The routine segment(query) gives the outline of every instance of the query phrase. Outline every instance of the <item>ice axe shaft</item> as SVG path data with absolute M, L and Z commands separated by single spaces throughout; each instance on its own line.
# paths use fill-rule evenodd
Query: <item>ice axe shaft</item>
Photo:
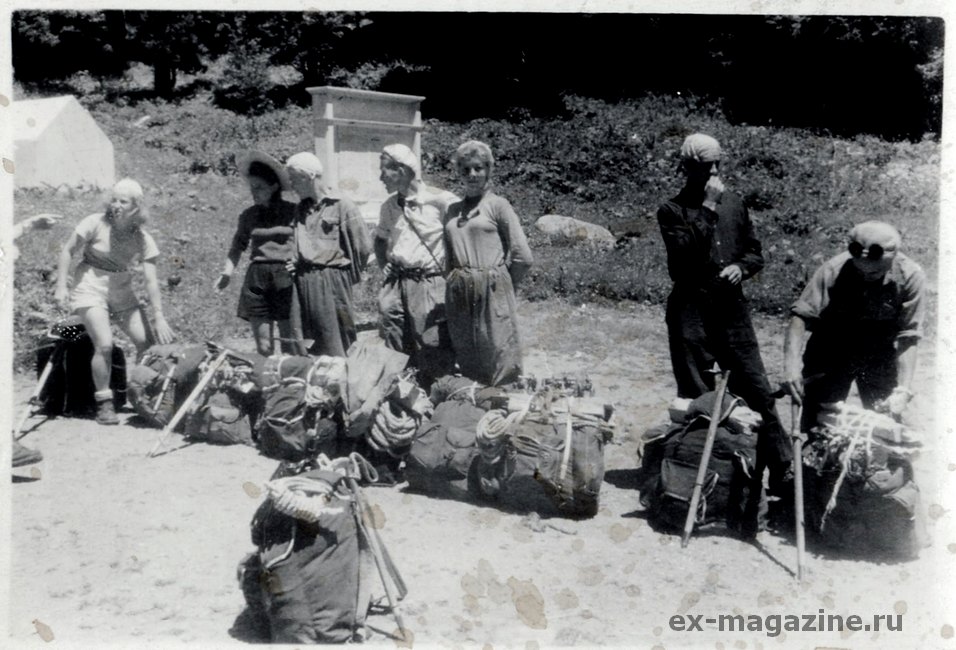
M 15 441 L 24 437 L 20 433 L 27 420 L 34 414 L 33 409 L 52 372 L 53 368 L 57 362 L 63 348 L 62 343 L 58 342 L 46 362 L 34 390 L 29 399 L 25 412 L 18 423 L 13 433 Z
M 729 370 L 723 372 L 722 376 L 718 384 L 713 409 L 701 458 L 684 527 L 681 544 L 682 548 L 686 547 L 693 529 L 705 479 L 719 423 L 720 413 L 722 412 L 723 400 L 730 374 Z
M 202 377 L 179 409 L 162 431 L 159 439 L 152 449 L 147 456 L 152 458 L 165 443 L 170 433 L 172 432 L 194 403 L 203 392 L 218 370 L 226 360 L 229 354 L 228 350 L 222 350 L 213 360 Z
M 794 504 L 797 556 L 797 580 L 802 582 L 804 575 L 805 536 L 802 448 L 803 444 L 801 425 L 803 407 L 791 402 L 791 432 L 793 448 L 794 490 Z

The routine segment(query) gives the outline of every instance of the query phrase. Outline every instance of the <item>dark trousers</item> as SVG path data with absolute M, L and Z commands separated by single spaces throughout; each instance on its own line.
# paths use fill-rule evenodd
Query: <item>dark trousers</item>
M 775 469 L 790 462 L 792 454 L 790 441 L 780 422 L 745 299 L 738 290 L 709 295 L 675 288 L 668 300 L 666 313 L 671 361 L 680 397 L 694 398 L 715 388 L 715 377 L 709 372 L 715 361 L 722 371 L 730 371 L 728 390 L 745 401 L 749 407 L 761 415 L 763 422 L 758 440 L 757 457 L 758 470 L 768 466 Z
M 847 343 L 832 342 L 815 333 L 810 336 L 804 355 L 804 405 L 801 425 L 802 431 L 810 431 L 817 423 L 823 405 L 846 400 L 852 383 L 856 382 L 864 409 L 871 409 L 880 401 L 887 398 L 897 385 L 897 370 L 896 353 L 892 343 L 880 342 L 866 343 L 859 341 L 852 347 Z

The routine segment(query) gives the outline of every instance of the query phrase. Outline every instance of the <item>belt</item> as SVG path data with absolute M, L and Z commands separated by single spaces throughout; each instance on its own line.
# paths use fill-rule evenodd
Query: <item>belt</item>
M 403 279 L 420 280 L 442 276 L 443 272 L 424 269 L 419 267 L 412 268 L 400 267 L 392 265 L 391 271 L 389 277 L 396 279 Z

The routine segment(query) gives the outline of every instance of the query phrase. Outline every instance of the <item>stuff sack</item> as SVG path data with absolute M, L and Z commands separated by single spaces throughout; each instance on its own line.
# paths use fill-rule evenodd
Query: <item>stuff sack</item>
M 722 523 L 732 530 L 748 534 L 756 532 L 762 491 L 755 477 L 757 435 L 751 429 L 731 423 L 730 414 L 741 401 L 730 395 L 725 396 L 694 522 L 698 525 Z M 681 531 L 685 523 L 710 423 L 710 415 L 716 394 L 711 392 L 696 399 L 688 410 L 690 420 L 684 427 L 670 427 L 663 437 L 656 436 L 644 453 L 648 461 L 643 467 L 641 502 L 648 511 L 648 519 L 656 529 L 670 531 Z
M 814 429 L 811 440 L 804 448 L 804 497 L 807 528 L 813 540 L 833 549 L 849 550 L 862 555 L 876 555 L 913 558 L 929 543 L 920 502 L 920 492 L 914 477 L 911 456 L 918 444 L 903 442 L 897 445 L 884 432 L 900 427 L 888 416 L 842 404 L 838 408 L 847 413 L 831 419 L 827 425 Z M 825 512 L 832 497 L 835 505 L 830 512 Z
M 246 412 L 241 395 L 235 395 L 227 389 L 220 389 L 207 392 L 202 403 L 187 415 L 183 429 L 183 435 L 192 440 L 222 445 L 243 444 L 254 446 L 250 415 Z
M 206 346 L 173 344 L 151 346 L 143 355 L 139 362 L 129 369 L 127 394 L 130 404 L 141 418 L 151 426 L 162 428 L 169 422 L 188 396 L 198 381 L 202 362 L 208 357 Z
M 338 643 L 364 639 L 365 623 L 370 603 L 374 566 L 368 543 L 357 524 L 354 498 L 345 485 L 346 478 L 335 472 L 317 469 L 297 475 L 274 479 L 266 485 L 269 496 L 256 512 L 251 525 L 252 541 L 257 550 L 240 564 L 239 581 L 253 619 L 268 626 L 268 637 L 275 643 Z
M 39 412 L 51 416 L 61 415 L 79 417 L 91 416 L 96 412 L 95 391 L 90 363 L 94 354 L 93 344 L 78 318 L 60 322 L 51 327 L 51 334 L 37 347 L 36 364 L 37 377 L 41 375 L 48 361 L 52 358 L 53 364 L 51 371 L 38 397 Z M 110 381 L 115 409 L 121 409 L 127 402 L 126 361 L 123 350 L 114 344 L 111 357 L 112 367 Z M 60 333 L 55 338 L 53 333 Z

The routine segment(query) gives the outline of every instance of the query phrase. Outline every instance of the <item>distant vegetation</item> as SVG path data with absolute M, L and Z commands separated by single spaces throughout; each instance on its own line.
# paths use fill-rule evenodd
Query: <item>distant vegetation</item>
M 167 317 L 187 341 L 247 335 L 247 325 L 235 317 L 238 281 L 221 296 L 211 290 L 240 211 L 251 201 L 235 171 L 236 158 L 253 147 L 283 158 L 314 146 L 306 86 L 322 83 L 426 94 L 423 163 L 426 180 L 451 190 L 458 189 L 449 158 L 464 138 L 485 139 L 496 152 L 496 190 L 514 204 L 529 235 L 537 263 L 519 293 L 529 300 L 662 302 L 670 288 L 655 216 L 657 205 L 678 191 L 677 150 L 684 135 L 701 129 L 720 138 L 727 153 L 721 176 L 750 206 L 768 265 L 746 288 L 756 310 L 782 316 L 818 262 L 842 249 L 849 224 L 876 216 L 896 223 L 904 234 L 906 251 L 927 269 L 935 293 L 939 207 L 939 90 L 942 23 L 936 19 L 759 17 L 755 18 L 631 16 L 510 17 L 376 14 L 230 14 L 161 12 L 15 12 L 13 49 L 18 98 L 68 93 L 77 95 L 115 143 L 117 173 L 142 180 L 152 207 L 151 229 L 161 246 L 163 279 Z M 41 211 L 66 214 L 65 224 L 23 240 L 15 277 L 16 363 L 29 367 L 33 338 L 55 314 L 52 302 L 56 252 L 78 219 L 101 208 L 101 194 L 60 189 L 16 192 L 16 219 Z M 846 122 L 837 113 L 854 109 L 841 90 L 814 111 L 783 110 L 782 82 L 803 88 L 777 54 L 809 48 L 811 43 L 836 56 L 830 66 L 842 74 L 870 48 L 899 58 L 890 68 L 861 65 L 846 82 L 850 89 L 876 71 L 888 75 L 880 93 L 897 97 L 905 79 L 921 81 L 906 102 L 872 102 Z M 534 219 L 551 212 L 602 224 L 622 238 L 609 252 L 552 243 L 533 229 Z M 499 27 L 474 42 L 496 44 L 465 76 L 459 54 L 400 37 L 413 26 L 456 25 L 462 38 L 492 24 Z M 504 34 L 539 18 L 558 31 L 540 28 L 527 33 L 548 35 L 520 51 Z M 373 267 L 357 294 L 361 309 L 372 319 L 381 274 Z M 613 87 L 580 66 L 600 56 L 619 73 Z M 40 51 L 57 53 L 45 78 L 41 75 L 33 55 Z M 172 89 L 163 87 L 155 66 L 175 67 Z M 755 105 L 741 105 L 744 90 L 762 96 Z M 164 64 L 158 54 L 166 42 L 174 55 Z M 653 51 L 666 35 L 675 37 L 665 50 Z M 95 37 L 101 49 L 77 53 Z M 583 40 L 561 40 L 574 26 Z M 323 44 L 298 50 L 287 44 L 305 42 Z M 678 82 L 699 91 L 676 93 Z M 706 58 L 706 49 L 727 46 Z M 681 24 L 687 38 L 675 39 Z M 609 38 L 595 39 L 600 27 Z M 389 61 L 371 55 L 389 52 Z

